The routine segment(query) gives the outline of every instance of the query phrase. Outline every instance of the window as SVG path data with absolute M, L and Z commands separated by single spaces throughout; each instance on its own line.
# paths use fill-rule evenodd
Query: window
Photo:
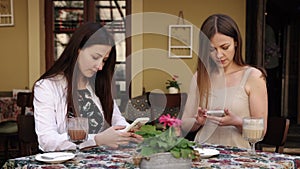
M 48 69 L 52 66 L 54 62 L 61 54 L 73 33 L 80 25 L 88 21 L 94 21 L 109 25 L 109 29 L 115 38 L 117 53 L 117 61 L 116 70 L 114 78 L 116 85 L 116 100 L 120 107 L 120 111 L 124 111 L 125 105 L 120 103 L 126 102 L 126 89 L 128 89 L 128 83 L 126 83 L 126 78 L 131 79 L 128 75 L 126 76 L 126 69 L 131 65 L 126 65 L 126 57 L 130 52 L 128 49 L 129 42 L 127 38 L 125 38 L 126 34 L 125 16 L 130 14 L 130 0 L 68 0 L 64 1 L 60 0 L 45 0 L 45 5 L 46 47 L 46 69 Z

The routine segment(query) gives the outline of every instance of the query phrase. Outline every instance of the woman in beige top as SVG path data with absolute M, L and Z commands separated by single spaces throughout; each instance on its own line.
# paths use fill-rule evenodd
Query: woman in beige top
M 183 115 L 183 130 L 188 131 L 198 131 L 194 141 L 201 143 L 206 143 L 226 145 L 246 148 L 250 147 L 249 143 L 242 138 L 242 118 L 247 116 L 256 117 L 263 117 L 265 121 L 265 130 L 267 125 L 267 92 L 264 72 L 258 69 L 245 64 L 242 58 L 242 42 L 240 33 L 237 25 L 233 19 L 226 15 L 220 14 L 215 14 L 207 18 L 204 22 L 201 28 L 200 39 L 199 54 L 197 70 L 193 77 L 187 101 Z M 206 110 L 225 110 L 225 116 L 221 117 L 207 115 Z

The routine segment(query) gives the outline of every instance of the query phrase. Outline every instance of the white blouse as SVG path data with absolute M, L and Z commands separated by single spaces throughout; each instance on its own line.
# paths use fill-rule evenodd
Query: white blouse
M 67 84 L 66 80 L 61 74 L 52 78 L 39 80 L 35 85 L 34 90 L 34 98 L 33 103 L 34 107 L 35 129 L 38 137 L 39 147 L 42 151 L 57 151 L 71 149 L 75 149 L 76 145 L 68 140 L 66 125 L 67 103 Z M 112 119 L 112 125 L 118 125 L 125 126 L 129 125 L 125 119 L 122 115 L 118 107 L 114 101 L 114 107 Z M 91 85 L 88 85 L 87 88 L 92 95 L 92 99 L 103 115 L 103 111 L 99 99 L 91 89 Z M 96 145 L 94 138 L 95 134 L 89 134 L 88 141 L 84 142 L 81 147 L 92 146 Z

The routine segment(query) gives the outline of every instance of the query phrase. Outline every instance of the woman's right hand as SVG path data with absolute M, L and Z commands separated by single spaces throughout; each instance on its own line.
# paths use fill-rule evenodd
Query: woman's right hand
M 128 144 L 132 139 L 132 134 L 128 132 L 124 132 L 118 131 L 125 128 L 125 126 L 113 126 L 109 128 L 100 133 L 97 134 L 94 138 L 96 142 L 97 145 L 106 145 L 113 148 L 118 148 L 119 144 L 120 145 Z
M 195 117 L 197 126 L 198 125 L 203 126 L 205 123 L 207 117 L 206 112 L 207 110 L 200 107 L 198 107 L 198 112 L 196 116 Z

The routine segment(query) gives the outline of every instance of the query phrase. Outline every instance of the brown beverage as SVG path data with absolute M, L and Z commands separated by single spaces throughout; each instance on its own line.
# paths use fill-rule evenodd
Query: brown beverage
M 82 143 L 84 140 L 85 142 L 85 140 L 87 136 L 87 134 L 85 130 L 68 130 L 68 134 L 70 138 L 70 141 L 74 142 L 76 144 Z

